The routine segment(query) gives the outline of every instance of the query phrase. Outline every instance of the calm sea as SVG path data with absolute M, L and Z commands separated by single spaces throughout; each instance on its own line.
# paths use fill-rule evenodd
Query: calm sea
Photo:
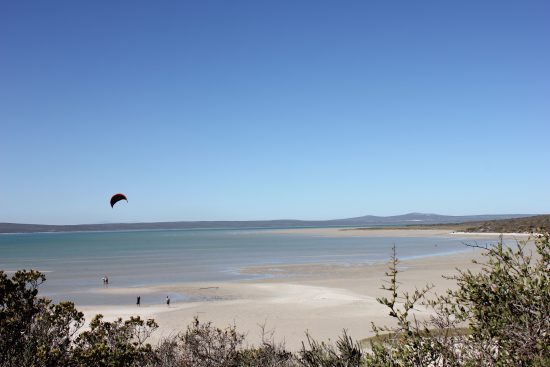
M 36 269 L 46 273 L 47 281 L 42 288 L 41 293 L 56 300 L 69 299 L 81 304 L 115 304 L 129 302 L 134 299 L 134 295 L 118 296 L 90 291 L 102 286 L 101 277 L 108 275 L 111 287 L 134 287 L 185 282 L 220 281 L 246 279 L 252 277 L 239 272 L 244 267 L 270 264 L 329 263 L 346 264 L 388 261 L 392 245 L 396 243 L 399 259 L 454 253 L 469 250 L 463 245 L 464 239 L 450 238 L 422 238 L 328 237 L 300 234 L 288 234 L 274 233 L 270 230 L 169 230 L 117 232 L 13 234 L 0 235 L 0 269 L 9 272 L 19 269 Z M 157 300 L 145 299 L 144 303 L 163 302 L 159 295 Z M 174 300 L 184 300 L 187 296 L 173 294 Z M 265 277 L 274 275 L 264 273 Z

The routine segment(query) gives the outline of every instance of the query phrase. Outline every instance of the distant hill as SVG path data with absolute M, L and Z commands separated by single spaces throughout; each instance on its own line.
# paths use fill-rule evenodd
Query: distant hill
M 447 223 L 425 224 L 413 224 L 402 226 L 393 226 L 394 229 L 418 229 L 422 230 L 433 229 L 443 229 L 455 231 L 477 233 L 531 233 L 536 231 L 540 228 L 550 230 L 550 215 L 533 215 L 535 216 L 518 217 L 514 218 L 493 220 Z M 356 228 L 368 230 L 376 228 L 370 227 L 365 228 Z
M 414 212 L 401 215 L 391 216 L 374 216 L 370 215 L 359 217 L 335 220 L 333 222 L 345 223 L 345 225 L 365 224 L 370 225 L 393 225 L 436 224 L 459 223 L 483 221 L 506 219 L 532 216 L 532 214 L 516 214 L 494 215 L 451 216 L 437 214 L 419 213 Z
M 206 228 L 210 229 L 219 228 L 264 228 L 299 227 L 362 226 L 398 226 L 419 225 L 476 222 L 504 219 L 527 217 L 530 215 L 525 214 L 491 215 L 459 216 L 448 216 L 435 214 L 415 213 L 409 213 L 404 215 L 390 216 L 374 216 L 370 215 L 352 218 L 316 221 L 294 220 L 244 221 L 196 221 L 132 223 L 89 224 L 69 225 L 52 225 L 9 223 L 0 223 L 0 233 L 62 232 L 89 231 L 147 230 L 164 229 L 193 229 Z
M 477 223 L 464 223 L 465 226 L 464 231 L 469 232 L 498 233 L 530 233 L 536 231 L 540 228 L 543 228 L 550 231 L 550 215 L 539 215 L 527 217 L 509 219 L 503 220 L 494 220 Z

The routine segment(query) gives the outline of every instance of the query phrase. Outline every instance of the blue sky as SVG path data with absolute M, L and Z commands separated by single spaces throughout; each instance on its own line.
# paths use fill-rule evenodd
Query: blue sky
M 545 1 L 343 1 L 160 1 L 5 1 L 0 3 L 0 222 L 51 223 L 83 223 L 184 220 L 323 219 L 368 215 L 391 215 L 414 211 L 459 215 L 489 213 L 550 213 L 550 47 L 550 4 Z M 108 203 L 111 194 L 125 192 L 130 200 L 111 209 Z

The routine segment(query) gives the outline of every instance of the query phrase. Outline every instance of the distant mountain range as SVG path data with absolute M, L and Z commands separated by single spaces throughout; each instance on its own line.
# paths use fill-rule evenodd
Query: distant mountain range
M 91 231 L 145 230 L 152 229 L 194 229 L 207 228 L 211 229 L 218 228 L 265 228 L 300 227 L 373 226 L 397 226 L 431 224 L 457 224 L 462 223 L 528 217 L 533 215 L 525 214 L 485 215 L 463 216 L 450 216 L 434 214 L 416 213 L 409 213 L 404 215 L 390 216 L 375 216 L 369 215 L 345 219 L 323 220 L 292 220 L 242 221 L 190 221 L 168 222 L 132 223 L 89 224 L 69 225 L 52 225 L 9 223 L 0 223 L 0 233 L 62 232 Z

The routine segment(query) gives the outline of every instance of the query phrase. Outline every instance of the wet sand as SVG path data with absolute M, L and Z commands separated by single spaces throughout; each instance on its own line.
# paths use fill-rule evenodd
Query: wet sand
M 393 325 L 387 309 L 376 301 L 376 297 L 389 296 L 389 292 L 379 289 L 384 281 L 387 264 L 361 264 L 345 266 L 339 265 L 316 264 L 298 265 L 289 264 L 247 268 L 242 271 L 251 274 L 274 274 L 273 278 L 251 281 L 235 281 L 204 283 L 194 283 L 149 287 L 143 290 L 142 299 L 149 293 L 176 293 L 188 295 L 200 301 L 190 302 L 173 302 L 169 307 L 165 305 L 141 306 L 81 306 L 88 321 L 95 313 L 103 313 L 108 320 L 120 317 L 126 318 L 132 315 L 139 315 L 145 318 L 154 318 L 160 326 L 151 339 L 152 343 L 185 330 L 196 315 L 203 321 L 211 321 L 220 328 L 235 323 L 239 331 L 247 334 L 247 343 L 256 345 L 261 342 L 261 325 L 272 331 L 276 341 L 285 342 L 288 348 L 295 350 L 300 347 L 307 330 L 315 339 L 336 340 L 344 328 L 354 339 L 361 339 L 372 335 L 371 322 L 380 325 Z M 453 255 L 437 256 L 402 261 L 399 266 L 400 291 L 411 291 L 428 283 L 435 285 L 433 292 L 442 293 L 445 289 L 454 287 L 456 283 L 441 276 L 457 274 L 455 268 L 476 270 L 480 267 L 471 263 L 471 258 L 480 258 L 481 250 L 468 248 L 467 252 Z M 336 235 L 412 237 L 453 236 L 450 232 L 443 230 L 342 230 L 334 228 L 322 229 L 299 229 L 279 230 L 285 233 L 298 233 L 336 236 Z M 471 239 L 498 239 L 498 235 L 471 235 Z M 419 317 L 426 317 L 428 313 L 419 308 Z M 506 237 L 521 239 L 525 236 L 511 235 Z M 119 289 L 123 293 L 129 290 Z

